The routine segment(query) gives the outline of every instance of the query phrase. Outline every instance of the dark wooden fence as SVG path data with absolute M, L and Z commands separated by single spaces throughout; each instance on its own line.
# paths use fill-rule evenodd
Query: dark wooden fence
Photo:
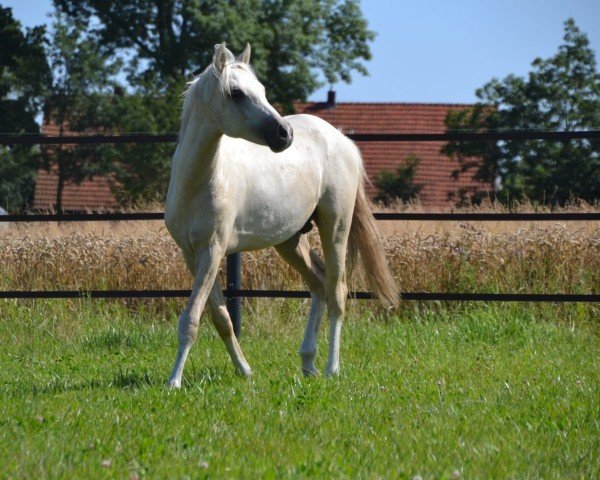
M 400 134 L 353 134 L 347 136 L 356 141 L 487 141 L 532 140 L 565 141 L 573 139 L 600 139 L 600 130 L 557 132 L 541 131 L 511 131 L 478 133 L 472 132 L 449 132 L 441 134 L 420 133 Z M 422 221 L 600 221 L 600 213 L 392 213 L 374 213 L 376 220 Z M 434 292 L 401 292 L 402 300 L 431 301 L 574 302 L 600 302 L 600 294 L 537 294 Z M 0 134 L 0 144 L 8 145 L 39 144 L 90 144 L 113 143 L 166 143 L 176 141 L 176 134 L 80 135 L 50 136 L 27 134 Z M 241 298 L 273 297 L 284 298 L 310 298 L 309 291 L 251 290 L 242 289 L 241 268 L 241 254 L 228 256 L 227 263 L 227 287 L 224 292 L 237 336 L 241 327 Z M 0 291 L 0 298 L 38 299 L 49 298 L 163 298 L 188 297 L 191 290 L 113 290 L 91 291 L 13 291 Z M 100 214 L 67 214 L 59 215 L 41 214 L 0 216 L 0 222 L 128 221 L 163 220 L 163 213 L 104 213 Z M 350 292 L 349 299 L 373 299 L 373 294 L 368 292 Z

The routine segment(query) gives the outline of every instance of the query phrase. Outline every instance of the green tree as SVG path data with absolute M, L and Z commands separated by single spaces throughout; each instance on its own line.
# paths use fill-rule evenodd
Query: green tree
M 303 100 L 325 81 L 331 83 L 340 81 L 351 82 L 352 71 L 367 74 L 363 61 L 371 58 L 369 43 L 374 37 L 363 17 L 357 0 L 129 0 L 118 2 L 106 2 L 99 0 L 54 0 L 55 6 L 69 16 L 87 24 L 88 32 L 105 51 L 127 53 L 132 57 L 128 69 L 130 83 L 135 86 L 147 80 L 160 81 L 163 87 L 172 85 L 174 79 L 181 79 L 211 63 L 214 44 L 225 41 L 235 50 L 241 51 L 248 41 L 253 46 L 253 65 L 258 76 L 267 85 L 271 100 L 290 107 L 294 100 Z
M 120 87 L 115 77 L 120 67 L 120 62 L 104 51 L 98 50 L 96 43 L 85 35 L 84 25 L 76 19 L 71 18 L 56 12 L 53 28 L 53 33 L 48 50 L 48 57 L 53 74 L 53 79 L 47 93 L 45 109 L 46 121 L 50 121 L 59 127 L 61 133 L 85 133 L 102 131 L 108 133 L 115 128 L 117 122 L 113 92 Z M 58 183 L 55 208 L 58 213 L 62 212 L 62 196 L 65 185 L 69 182 L 79 183 L 95 175 L 106 175 L 114 170 L 111 146 L 81 145 L 77 147 L 65 146 L 45 150 L 46 169 L 55 169 L 58 176 Z
M 37 27 L 23 31 L 20 23 L 13 18 L 11 9 L 0 7 L 0 83 L 0 133 L 39 133 L 39 127 L 35 117 L 41 112 L 44 90 L 49 80 L 50 73 L 44 51 L 44 38 L 45 32 L 43 27 Z M 10 211 L 20 211 L 32 202 L 34 189 L 35 174 L 40 160 L 39 149 L 26 146 L 0 146 L 0 204 Z
M 133 206 L 164 201 L 169 181 L 171 160 L 175 146 L 171 144 L 124 144 L 113 147 L 114 169 L 115 178 L 120 188 L 116 192 L 120 203 Z M 164 93 L 154 86 L 148 84 L 142 92 L 122 96 L 115 103 L 115 116 L 120 132 L 174 132 L 178 130 L 182 86 L 167 88 Z
M 398 165 L 395 173 L 390 171 L 384 170 L 378 173 L 373 181 L 375 185 L 379 190 L 379 194 L 375 197 L 375 201 L 383 203 L 385 205 L 389 205 L 399 200 L 405 202 L 415 199 L 423 187 L 423 185 L 414 183 L 414 175 L 421 160 L 416 156 L 411 154 L 407 158 L 405 163 Z
M 82 106 L 72 109 L 62 109 L 71 129 L 72 115 L 76 116 L 81 129 L 97 129 L 124 132 L 172 132 L 178 130 L 181 104 L 180 95 L 191 75 L 211 62 L 215 44 L 226 40 L 232 49 L 241 51 L 248 41 L 253 47 L 253 66 L 257 74 L 265 83 L 271 99 L 290 111 L 295 99 L 303 99 L 324 82 L 350 81 L 352 72 L 367 73 L 362 61 L 370 58 L 369 43 L 374 35 L 368 30 L 357 0 L 202 0 L 128 0 L 120 2 L 106 2 L 91 0 L 54 0 L 57 15 L 77 27 L 78 37 L 100 61 L 89 67 L 104 69 L 109 66 L 115 71 L 110 61 L 119 58 L 118 71 L 126 76 L 128 83 L 125 94 L 113 97 L 112 103 L 98 101 L 97 109 L 104 108 L 104 115 L 87 124 L 88 115 L 82 113 L 90 104 L 89 94 Z M 93 165 L 94 156 L 83 157 L 84 149 L 67 150 L 62 153 L 75 168 L 65 173 L 65 179 L 78 181 L 111 166 L 113 179 L 120 188 L 116 190 L 122 203 L 136 204 L 163 199 L 168 183 L 173 145 L 130 145 L 106 147 L 102 150 L 102 165 Z M 80 89 L 69 99 L 83 98 Z M 88 78 L 95 82 L 94 72 L 88 72 Z
M 573 20 L 565 21 L 564 43 L 555 55 L 547 59 L 536 58 L 532 64 L 533 69 L 526 78 L 510 75 L 502 80 L 493 79 L 476 92 L 479 102 L 471 109 L 449 113 L 446 122 L 448 130 L 468 129 L 475 131 L 504 130 L 584 130 L 598 128 L 600 124 L 600 75 L 597 70 L 595 55 L 585 34 L 580 31 Z M 494 182 L 501 187 L 497 194 L 499 200 L 507 201 L 525 198 L 537 202 L 563 204 L 575 197 L 589 201 L 600 199 L 600 142 L 596 140 L 571 140 L 563 142 L 537 141 L 473 142 L 450 142 L 444 149 L 445 153 L 458 160 L 460 172 L 476 168 L 476 178 L 488 183 Z

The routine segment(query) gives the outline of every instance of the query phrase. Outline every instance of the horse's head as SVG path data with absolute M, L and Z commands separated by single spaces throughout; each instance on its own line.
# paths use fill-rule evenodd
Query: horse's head
M 220 87 L 213 90 L 210 101 L 212 105 L 212 116 L 215 123 L 225 135 L 244 139 L 259 144 L 268 146 L 273 152 L 281 152 L 290 146 L 293 140 L 293 130 L 289 123 L 281 117 L 266 99 L 264 86 L 260 83 L 249 66 L 250 54 L 250 44 L 237 58 L 230 52 L 224 43 L 216 46 L 212 66 L 213 73 L 220 81 L 214 83 Z

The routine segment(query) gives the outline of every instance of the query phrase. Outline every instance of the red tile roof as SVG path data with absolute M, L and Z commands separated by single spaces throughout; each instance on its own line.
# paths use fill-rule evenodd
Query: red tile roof
M 68 211 L 88 211 L 113 210 L 119 206 L 111 190 L 110 183 L 106 177 L 96 176 L 79 184 L 70 182 L 65 185 L 62 198 L 63 206 L 63 210 Z M 56 200 L 58 181 L 58 175 L 54 172 L 48 172 L 44 170 L 38 170 L 35 188 L 34 209 L 49 211 L 53 211 L 56 204 Z
M 456 163 L 440 152 L 445 142 L 356 142 L 362 153 L 367 175 L 372 179 L 382 170 L 394 171 L 411 153 L 421 159 L 414 178 L 415 183 L 424 185 L 419 195 L 423 206 L 438 208 L 454 204 L 460 197 L 460 191 L 491 190 L 491 186 L 475 181 L 471 173 L 459 175 L 456 179 L 452 175 L 457 167 Z M 443 133 L 445 129 L 444 119 L 449 111 L 469 108 L 464 104 L 375 103 L 339 103 L 330 109 L 327 103 L 308 102 L 295 104 L 297 113 L 307 113 L 321 117 L 345 133 Z M 96 177 L 77 185 L 70 183 L 65 187 L 63 199 L 65 210 L 92 210 L 117 208 L 117 203 L 111 192 L 109 183 L 106 178 Z M 40 170 L 37 179 L 34 208 L 49 209 L 55 204 L 57 179 L 56 174 Z M 55 135 L 60 132 L 56 125 L 46 124 L 41 128 L 44 134 Z M 367 192 L 372 198 L 378 193 L 374 185 L 368 185 Z
M 415 184 L 423 184 L 419 199 L 425 207 L 443 207 L 457 202 L 460 198 L 460 189 L 472 192 L 479 190 L 486 190 L 490 187 L 472 179 L 472 173 L 459 175 L 455 180 L 451 174 L 459 167 L 456 163 L 440 152 L 445 142 L 356 142 L 362 153 L 365 167 L 371 181 L 382 170 L 396 171 L 397 166 L 405 162 L 407 157 L 412 154 L 421 159 L 414 178 Z M 297 113 L 308 113 L 321 117 L 347 134 L 358 133 L 445 133 L 445 117 L 449 111 L 469 108 L 464 104 L 368 103 L 339 103 L 331 109 L 326 103 L 301 103 L 296 106 Z M 377 190 L 373 185 L 368 185 L 367 192 L 372 198 L 377 194 Z
M 79 184 L 68 182 L 64 186 L 62 198 L 63 211 L 88 211 L 111 210 L 118 208 L 118 204 L 111 190 L 111 186 L 107 177 L 95 176 L 90 179 L 84 181 Z M 58 175 L 55 169 L 48 171 L 40 169 L 37 173 L 34 197 L 34 209 L 38 210 L 51 211 L 55 209 L 58 183 Z M 42 126 L 42 133 L 46 135 L 60 135 L 61 131 L 58 125 L 45 122 Z M 52 155 L 53 146 L 42 146 L 42 155 Z M 77 134 L 70 131 L 63 131 L 64 134 Z

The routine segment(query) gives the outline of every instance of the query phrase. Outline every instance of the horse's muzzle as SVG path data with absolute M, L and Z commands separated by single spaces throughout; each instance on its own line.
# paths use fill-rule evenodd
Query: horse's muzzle
M 265 137 L 267 144 L 272 151 L 278 153 L 283 151 L 291 145 L 293 141 L 293 130 L 290 124 L 285 121 L 277 122 L 268 129 Z

